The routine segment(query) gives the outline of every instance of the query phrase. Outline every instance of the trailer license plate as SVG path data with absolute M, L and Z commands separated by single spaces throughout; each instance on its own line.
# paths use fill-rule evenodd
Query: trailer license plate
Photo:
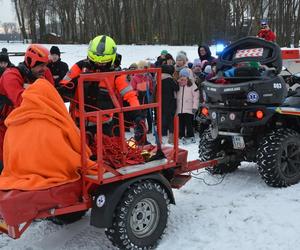
M 0 219 L 0 228 L 5 229 L 3 230 L 7 230 L 8 229 L 7 224 L 3 221 L 5 220 Z
M 244 149 L 245 147 L 245 145 L 244 140 L 242 136 L 233 136 L 232 138 L 233 144 L 233 148 L 236 149 Z

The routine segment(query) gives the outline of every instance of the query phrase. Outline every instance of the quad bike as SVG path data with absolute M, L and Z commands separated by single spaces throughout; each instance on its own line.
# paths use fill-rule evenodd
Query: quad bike
M 227 161 L 219 164 L 210 170 L 214 173 L 222 174 L 235 171 L 243 160 L 256 162 L 262 179 L 270 186 L 277 187 L 285 187 L 299 182 L 300 178 L 300 91 L 295 88 L 299 80 L 299 74 L 283 76 L 279 75 L 282 69 L 281 51 L 278 45 L 255 37 L 246 37 L 235 42 L 228 46 L 219 57 L 217 65 L 217 76 L 209 81 L 205 81 L 203 85 L 203 94 L 205 98 L 205 102 L 202 108 L 202 114 L 210 123 L 209 128 L 201 135 L 199 146 L 199 154 L 200 160 L 205 161 L 217 157 L 226 156 Z M 234 75 L 228 77 L 225 72 L 234 66 Z
M 71 106 L 78 108 L 77 117 L 73 117 L 79 125 L 81 136 L 81 180 L 45 190 L 31 191 L 20 191 L 14 190 L 6 192 L 0 191 L 0 231 L 15 239 L 20 237 L 34 219 L 57 218 L 61 221 L 72 222 L 81 218 L 87 210 L 91 209 L 90 225 L 100 228 L 106 228 L 106 234 L 113 244 L 121 249 L 148 249 L 153 248 L 161 237 L 167 224 L 169 205 L 175 203 L 172 188 L 180 188 L 191 178 L 190 174 L 184 174 L 197 169 L 213 166 L 223 159 L 215 159 L 205 162 L 198 160 L 187 162 L 188 151 L 178 148 L 178 116 L 174 120 L 174 147 L 161 146 L 161 69 L 145 69 L 145 70 L 125 71 L 102 73 L 82 74 L 78 81 L 78 101 L 71 99 Z M 122 107 L 119 102 L 107 79 L 122 75 L 142 73 L 155 73 L 157 82 L 157 91 L 156 102 L 142 105 L 138 107 Z M 126 137 L 124 114 L 137 109 L 156 109 L 157 138 L 156 145 L 149 145 L 139 146 Z M 86 100 L 90 97 L 84 92 L 90 89 L 85 86 L 98 81 L 104 81 L 114 107 L 108 110 L 99 109 Z M 119 135 L 110 137 L 103 134 L 103 116 L 113 113 L 118 117 Z M 93 159 L 96 164 L 93 173 L 90 173 L 87 164 L 86 143 L 88 143 L 93 153 Z M 95 129 L 92 134 L 88 127 L 91 122 Z M 98 97 L 92 96 L 97 101 Z

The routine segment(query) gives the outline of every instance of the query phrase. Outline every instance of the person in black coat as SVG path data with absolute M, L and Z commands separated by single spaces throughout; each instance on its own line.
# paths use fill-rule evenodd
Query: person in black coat
M 56 46 L 52 46 L 50 50 L 51 61 L 48 65 L 48 67 L 50 70 L 53 76 L 55 83 L 55 87 L 60 86 L 59 83 L 64 77 L 68 71 L 69 70 L 68 65 L 67 63 L 61 61 L 60 55 L 60 51 L 58 47 Z
M 9 58 L 8 53 L 6 48 L 2 48 L 2 51 L 0 53 L 0 76 L 2 76 L 2 75 L 6 69 L 15 66 L 10 62 Z
M 162 134 L 163 136 L 167 136 L 169 131 L 169 143 L 173 143 L 174 118 L 174 117 L 176 110 L 176 93 L 179 89 L 178 83 L 174 80 L 173 75 L 175 70 L 173 65 L 169 65 L 165 64 L 161 66 L 162 70 L 162 125 Z
M 206 45 L 200 45 L 198 48 L 198 52 L 199 58 L 201 61 L 202 62 L 206 60 L 207 61 L 210 63 L 216 58 L 211 55 L 211 53 L 210 48 Z

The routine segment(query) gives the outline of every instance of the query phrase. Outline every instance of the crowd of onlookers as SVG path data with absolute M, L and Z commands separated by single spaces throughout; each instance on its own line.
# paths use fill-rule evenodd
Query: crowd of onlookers
M 212 77 L 214 73 L 215 58 L 211 56 L 211 52 L 208 46 L 203 45 L 198 48 L 199 58 L 195 59 L 193 63 L 189 62 L 185 51 L 179 51 L 175 58 L 166 50 L 162 50 L 155 63 L 151 63 L 143 60 L 136 63 L 132 63 L 127 70 L 144 69 L 152 67 L 160 67 L 162 71 L 162 133 L 165 142 L 173 143 L 173 122 L 175 114 L 178 114 L 179 120 L 179 136 L 182 143 L 195 142 L 195 123 L 194 119 L 199 106 L 200 98 L 199 84 L 205 79 Z M 127 80 L 136 92 L 140 103 L 145 104 L 152 102 L 155 95 L 156 86 L 155 77 L 149 73 L 127 75 Z M 52 46 L 50 51 L 51 62 L 47 65 L 53 76 L 55 86 L 59 86 L 59 82 L 63 79 L 69 69 L 68 65 L 60 59 L 61 52 L 57 46 Z M 1 75 L 5 68 L 14 66 L 10 61 L 7 51 L 4 47 L 0 55 L 0 63 Z M 144 117 L 146 117 L 148 133 L 152 133 L 154 111 L 144 110 Z M 121 55 L 118 55 L 114 66 L 122 70 L 121 65 Z
M 201 44 L 198 48 L 198 57 L 192 62 L 189 60 L 185 51 L 179 51 L 175 57 L 163 49 L 154 64 L 147 61 L 141 61 L 131 64 L 127 70 L 145 69 L 151 67 L 157 67 L 161 68 L 162 74 L 162 133 L 164 140 L 173 143 L 174 133 L 173 121 L 176 113 L 179 118 L 179 134 L 180 140 L 183 144 L 195 142 L 195 116 L 202 100 L 200 88 L 200 83 L 215 76 L 216 72 L 216 59 L 211 54 L 209 47 Z M 136 91 L 140 104 L 146 104 L 152 102 L 155 97 L 156 87 L 155 76 L 150 73 L 140 73 L 136 74 L 128 74 L 126 78 L 128 83 Z M 68 65 L 60 59 L 61 52 L 57 46 L 52 46 L 50 50 L 50 61 L 47 67 L 51 71 L 53 78 L 49 77 L 57 87 L 73 73 L 74 69 L 69 70 Z M 269 41 L 274 41 L 276 37 L 269 27 L 266 21 L 262 21 L 260 30 L 257 36 Z M 0 53 L 0 77 L 6 68 L 15 67 L 10 61 L 8 53 L 4 47 Z M 147 122 L 148 133 L 152 133 L 154 112 L 149 109 L 142 112 Z M 114 70 L 122 70 L 121 65 L 122 56 L 116 52 L 113 66 Z M 84 68 L 85 59 L 74 65 L 76 70 L 78 67 L 78 76 Z M 22 65 L 17 66 L 21 69 Z M 103 71 L 109 71 L 108 68 Z
M 199 57 L 192 62 L 188 60 L 187 55 L 185 51 L 179 51 L 175 58 L 166 50 L 162 50 L 155 63 L 151 63 L 146 61 L 140 61 L 137 63 L 133 63 L 129 66 L 128 70 L 143 69 L 153 67 L 160 67 L 162 71 L 162 134 L 165 142 L 173 143 L 174 122 L 173 124 L 175 113 L 179 118 L 179 135 L 180 141 L 184 144 L 196 142 L 195 137 L 196 126 L 195 117 L 201 101 L 200 88 L 200 84 L 204 79 L 209 79 L 215 75 L 215 70 L 216 60 L 211 54 L 209 47 L 205 45 L 201 45 L 198 49 L 198 53 Z M 133 88 L 137 92 L 140 103 L 145 104 L 151 101 L 155 94 L 155 83 L 154 79 L 150 73 L 144 73 L 142 74 L 128 75 L 128 80 Z M 152 128 L 152 115 L 148 110 L 146 114 L 147 119 L 148 129 L 149 133 Z
M 200 98 L 199 84 L 205 79 L 208 79 L 214 75 L 215 58 L 211 56 L 211 52 L 208 46 L 203 45 L 198 48 L 199 58 L 195 59 L 193 63 L 189 62 L 185 51 L 179 51 L 175 58 L 166 50 L 162 50 L 155 63 L 151 63 L 147 61 L 140 61 L 129 66 L 128 70 L 143 69 L 151 67 L 160 67 L 162 71 L 162 133 L 165 142 L 173 143 L 173 122 L 175 114 L 178 114 L 179 120 L 179 136 L 182 143 L 196 142 L 194 134 L 195 129 L 194 122 L 195 115 L 198 109 Z M 156 86 L 155 77 L 149 73 L 127 75 L 127 80 L 137 93 L 140 104 L 146 104 L 153 101 Z M 50 52 L 51 62 L 47 65 L 53 76 L 55 86 L 59 86 L 59 82 L 63 79 L 69 69 L 68 65 L 60 59 L 61 52 L 57 46 L 52 46 Z M 0 55 L 0 75 L 6 68 L 15 66 L 10 62 L 7 51 L 4 47 Z M 152 113 L 150 109 L 143 112 L 147 122 L 148 133 L 152 133 L 154 111 Z M 121 55 L 118 54 L 114 66 L 121 70 Z

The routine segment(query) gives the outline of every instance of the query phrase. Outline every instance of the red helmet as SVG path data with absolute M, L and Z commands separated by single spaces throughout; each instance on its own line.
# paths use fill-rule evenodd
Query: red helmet
M 25 64 L 30 68 L 34 67 L 35 66 L 37 62 L 43 63 L 47 63 L 49 60 L 49 50 L 43 46 L 39 44 L 31 44 L 27 49 L 25 55 Z

